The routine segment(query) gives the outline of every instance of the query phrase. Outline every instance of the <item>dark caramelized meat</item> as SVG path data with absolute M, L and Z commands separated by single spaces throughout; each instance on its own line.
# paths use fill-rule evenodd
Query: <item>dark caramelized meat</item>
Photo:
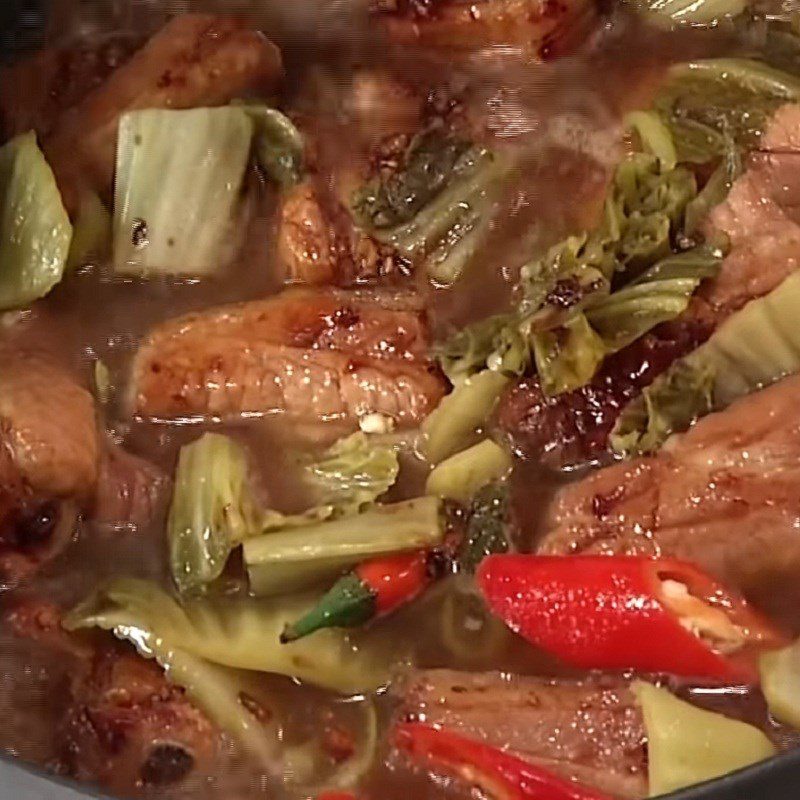
M 429 361 L 427 324 L 413 296 L 296 288 L 267 299 L 205 311 L 170 321 L 156 328 L 143 343 L 134 362 L 132 386 L 136 414 L 161 418 L 216 416 L 282 412 L 295 421 L 310 422 L 341 420 L 351 424 L 364 414 L 381 413 L 408 427 L 418 423 L 434 408 L 444 393 L 444 383 Z
M 98 42 L 80 42 L 70 46 L 42 51 L 0 72 L 3 91 L 0 95 L 0 122 L 4 135 L 10 138 L 33 129 L 41 136 L 46 136 L 61 113 L 80 102 L 91 91 L 97 87 L 116 69 L 127 61 L 140 43 L 135 36 L 115 35 Z
M 526 378 L 515 385 L 502 399 L 498 416 L 499 425 L 511 438 L 515 448 L 522 455 L 538 459 L 554 468 L 570 467 L 599 459 L 607 452 L 609 434 L 622 408 L 676 359 L 686 354 L 703 342 L 711 334 L 711 328 L 698 319 L 664 324 L 605 361 L 603 367 L 591 383 L 577 390 L 554 397 L 545 396 L 536 377 Z
M 54 731 L 55 745 L 65 772 L 73 777 L 99 784 L 112 791 L 126 795 L 145 786 L 164 786 L 181 781 L 196 769 L 206 768 L 214 756 L 218 732 L 205 716 L 187 699 L 183 690 L 168 683 L 160 667 L 139 657 L 129 648 L 106 643 L 98 645 L 62 630 L 60 611 L 51 604 L 32 599 L 17 606 L 5 616 L 5 621 L 18 636 L 34 640 L 57 653 L 68 662 L 69 688 L 60 720 Z

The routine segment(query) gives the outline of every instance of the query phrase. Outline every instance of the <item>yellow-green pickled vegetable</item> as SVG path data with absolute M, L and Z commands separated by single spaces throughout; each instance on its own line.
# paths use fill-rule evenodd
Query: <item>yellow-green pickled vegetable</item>
M 429 476 L 426 485 L 426 493 L 440 498 L 453 500 L 465 504 L 483 487 L 506 476 L 512 467 L 512 458 L 509 452 L 491 439 L 487 439 L 469 448 L 452 456 L 436 466 Z
M 73 231 L 52 171 L 39 147 L 34 133 L 30 132 L 15 138 L 0 148 L 0 310 L 21 308 L 44 296 L 61 280 L 69 252 Z
M 99 259 L 103 259 L 110 255 L 112 243 L 112 229 L 113 223 L 111 215 L 98 195 L 93 192 L 85 192 L 81 199 L 74 227 L 74 231 L 67 263 L 67 269 L 77 269 Z
M 775 755 L 776 749 L 764 733 L 755 727 L 719 714 L 700 709 L 672 695 L 668 690 L 643 682 L 635 682 L 633 689 L 643 712 L 648 741 L 648 771 L 650 796 L 654 797 L 721 776 Z
M 289 530 L 266 534 L 247 540 L 244 544 L 243 552 L 252 591 L 259 596 L 285 593 L 308 587 L 326 578 L 331 578 L 362 561 L 378 556 L 433 547 L 441 543 L 444 533 L 438 500 L 431 496 L 388 505 L 378 505 L 362 513 Z
M 235 668 L 283 675 L 346 694 L 373 690 L 385 684 L 388 676 L 388 656 L 364 640 L 356 647 L 347 636 L 336 630 L 326 630 L 309 639 L 286 645 L 280 645 L 279 637 L 286 625 L 303 615 L 313 605 L 313 598 L 291 597 L 271 600 L 218 598 L 212 601 L 203 599 L 178 602 L 153 583 L 132 579 L 117 579 L 100 588 L 66 617 L 64 625 L 69 630 L 99 627 L 123 637 L 140 631 L 161 641 L 166 648 L 179 650 L 212 663 Z
M 660 25 L 684 24 L 694 26 L 712 26 L 724 19 L 739 16 L 747 7 L 747 0 L 633 0 L 632 5 L 650 21 Z
M 255 125 L 242 106 L 183 110 L 147 109 L 124 114 L 119 124 L 114 207 L 114 266 L 119 273 L 146 277 L 155 274 L 205 275 L 221 270 L 232 255 L 231 243 L 236 241 L 235 228 L 245 173 L 250 157 Z
M 704 163 L 728 152 L 732 142 L 747 149 L 755 146 L 770 117 L 780 105 L 800 100 L 800 77 L 776 69 L 761 61 L 743 58 L 720 58 L 700 60 L 677 65 L 671 68 L 666 81 L 655 101 L 656 109 L 672 130 L 679 160 Z
M 437 464 L 453 454 L 469 446 L 474 440 L 476 431 L 486 423 L 509 379 L 504 374 L 487 369 L 466 379 L 441 401 L 438 407 L 428 417 L 422 425 L 423 439 L 422 452 L 430 463 Z
M 226 436 L 208 432 L 196 441 L 183 447 L 180 452 L 167 528 L 171 572 L 177 586 L 181 592 L 197 590 L 217 579 L 222 574 L 232 549 L 248 536 L 260 532 L 259 514 L 249 484 L 247 455 L 241 444 Z
M 737 399 L 800 370 L 800 327 L 796 324 L 800 310 L 800 273 L 794 272 L 768 295 L 752 301 L 725 321 L 705 344 L 678 360 L 635 400 L 628 404 L 618 419 L 610 440 L 615 450 L 628 454 L 655 451 L 674 432 L 686 429 L 693 420 L 711 411 L 722 409 Z
M 800 641 L 780 650 L 762 654 L 760 661 L 761 687 L 766 698 L 770 712 L 775 718 L 800 730 Z

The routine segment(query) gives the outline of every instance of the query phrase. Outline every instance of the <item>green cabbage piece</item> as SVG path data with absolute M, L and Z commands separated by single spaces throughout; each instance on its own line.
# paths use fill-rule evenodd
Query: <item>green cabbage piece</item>
M 423 263 L 431 279 L 442 285 L 450 285 L 456 281 L 471 262 L 488 229 L 492 208 L 501 179 L 510 167 L 508 161 L 484 147 L 471 144 L 435 128 L 416 137 L 411 143 L 398 170 L 390 175 L 376 179 L 354 194 L 351 205 L 355 219 L 376 239 L 392 246 L 407 259 Z
M 633 685 L 633 690 L 642 709 L 648 740 L 648 772 L 650 797 L 656 797 L 724 775 L 775 755 L 776 749 L 764 733 L 756 727 L 720 714 L 698 708 L 672 695 L 667 689 L 637 680 Z
M 747 0 L 632 0 L 631 5 L 651 22 L 657 25 L 670 27 L 676 24 L 685 24 L 693 27 L 716 25 L 726 18 L 734 18 L 743 13 L 747 8 Z
M 582 312 L 576 312 L 559 327 L 533 334 L 533 343 L 536 366 L 544 393 L 551 396 L 571 391 L 590 382 L 606 354 L 606 349 L 602 339 L 593 329 Z
M 562 310 L 579 308 L 588 300 L 610 290 L 612 281 L 619 272 L 626 279 L 630 279 L 670 253 L 687 205 L 696 196 L 696 182 L 690 171 L 679 166 L 668 169 L 657 156 L 637 152 L 623 161 L 617 168 L 605 205 L 604 217 L 598 228 L 590 234 L 569 237 L 549 250 L 544 257 L 522 267 L 520 283 L 523 292 L 522 313 L 552 315 Z
M 624 408 L 609 439 L 614 450 L 625 455 L 651 452 L 659 448 L 672 433 L 684 430 L 696 419 L 712 411 L 724 408 L 737 399 L 800 371 L 800 330 L 796 324 L 800 307 L 800 273 L 793 273 L 768 295 L 752 301 L 725 321 L 704 344 L 675 362 L 638 397 Z
M 676 431 L 686 430 L 694 420 L 710 412 L 713 408 L 714 373 L 709 366 L 692 366 L 680 360 L 666 375 L 663 381 L 658 380 L 644 389 L 641 396 L 627 406 L 619 418 L 609 438 L 612 449 L 621 454 L 630 455 L 654 452 Z
M 427 478 L 425 489 L 426 494 L 467 505 L 474 495 L 484 486 L 506 477 L 512 469 L 513 459 L 508 450 L 491 439 L 485 439 L 477 444 L 450 457 L 436 466 Z
M 705 163 L 725 154 L 731 139 L 740 147 L 747 149 L 754 147 L 769 118 L 780 105 L 800 100 L 800 78 L 756 60 L 741 58 L 702 59 L 671 67 L 666 83 L 656 97 L 655 108 L 672 131 L 679 161 Z
M 531 362 L 530 348 L 518 315 L 513 313 L 496 315 L 470 324 L 436 347 L 435 351 L 438 360 L 449 380 L 456 386 L 488 366 L 495 371 L 510 376 L 522 375 Z
M 320 505 L 335 506 L 338 513 L 357 512 L 375 501 L 395 484 L 399 471 L 398 456 L 393 447 L 373 441 L 366 433 L 359 432 L 338 441 L 318 459 L 312 461 L 305 466 L 309 483 L 315 492 L 317 501 Z
M 289 118 L 278 110 L 261 105 L 243 105 L 255 125 L 255 153 L 258 163 L 267 175 L 283 188 L 291 187 L 300 181 L 304 170 L 305 143 L 301 133 Z
M 344 694 L 352 694 L 374 690 L 385 685 L 389 676 L 389 657 L 363 637 L 356 646 L 348 636 L 337 630 L 325 630 L 312 637 L 286 645 L 280 644 L 279 637 L 285 626 L 308 611 L 314 602 L 314 598 L 298 597 L 264 600 L 249 598 L 196 599 L 179 602 L 153 583 L 134 579 L 115 579 L 99 589 L 67 615 L 63 624 L 68 631 L 96 627 L 111 631 L 121 638 L 147 637 L 144 641 L 155 641 L 169 650 L 181 651 L 210 663 L 238 669 L 283 675 Z
M 790 645 L 782 649 L 765 653 L 760 657 L 760 665 L 761 687 L 767 702 L 770 713 L 774 718 L 800 731 L 800 641 L 796 641 Z
M 235 440 L 222 434 L 208 433 L 199 439 L 183 447 L 179 455 L 167 528 L 171 572 L 176 585 L 182 593 L 203 591 L 222 575 L 232 551 L 247 539 L 271 532 L 311 528 L 326 520 L 360 513 L 395 483 L 399 470 L 398 456 L 391 446 L 372 441 L 365 433 L 357 433 L 336 443 L 319 458 L 303 464 L 306 480 L 318 503 L 301 514 L 288 515 L 261 507 L 254 495 L 250 481 L 248 456 L 244 447 Z
M 586 317 L 592 328 L 601 337 L 607 353 L 613 353 L 625 347 L 662 322 L 675 318 L 686 309 L 693 294 L 701 281 L 717 274 L 724 253 L 721 248 L 711 245 L 703 245 L 690 250 L 662 259 L 633 282 L 594 303 L 585 310 Z
M 152 274 L 205 275 L 219 271 L 234 255 L 231 244 L 236 242 L 235 228 L 254 136 L 254 124 L 251 116 L 242 106 L 183 110 L 150 109 L 131 112 L 122 116 L 119 123 L 114 208 L 114 265 L 117 273 L 147 277 Z
M 441 401 L 439 405 L 425 420 L 422 425 L 423 439 L 420 450 L 430 464 L 436 465 L 473 444 L 479 431 L 489 418 L 501 394 L 509 382 L 509 377 L 488 368 L 466 379 Z
M 389 229 L 409 222 L 454 180 L 471 169 L 480 150 L 461 138 L 446 134 L 435 128 L 423 132 L 412 139 L 397 170 L 386 177 L 374 179 L 356 192 L 351 203 L 357 221 L 367 229 Z
M 243 554 L 252 592 L 259 596 L 282 594 L 307 588 L 333 578 L 361 562 L 374 557 L 434 547 L 442 543 L 444 530 L 440 516 L 440 503 L 435 497 L 424 497 L 392 504 L 377 505 L 358 514 L 325 521 L 292 530 L 279 531 L 248 539 L 243 545 Z
M 229 437 L 214 433 L 207 433 L 198 440 L 181 448 L 176 471 L 173 495 L 167 526 L 171 574 L 180 592 L 196 591 L 215 581 L 222 574 L 233 548 L 250 535 L 260 531 L 259 511 L 249 484 L 247 454 L 241 445 Z
M 23 307 L 44 296 L 61 280 L 69 252 L 73 231 L 52 171 L 39 147 L 34 133 L 30 132 L 15 138 L 0 148 L 0 311 Z
M 66 268 L 70 270 L 77 269 L 91 263 L 95 263 L 99 260 L 104 260 L 110 255 L 112 246 L 112 217 L 100 198 L 95 192 L 87 191 L 82 195 L 78 210 Z
M 723 257 L 723 250 L 713 245 L 702 245 L 680 254 L 672 255 L 660 261 L 633 281 L 615 292 L 589 300 L 582 311 L 573 312 L 560 327 L 536 333 L 532 335 L 537 369 L 544 392 L 550 396 L 570 391 L 588 383 L 605 357 L 624 348 L 660 323 L 673 319 L 685 311 L 695 290 L 701 281 L 716 274 Z

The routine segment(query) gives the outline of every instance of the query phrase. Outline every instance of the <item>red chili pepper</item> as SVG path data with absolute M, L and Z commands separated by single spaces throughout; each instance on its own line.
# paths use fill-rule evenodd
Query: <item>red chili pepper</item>
M 757 650 L 782 645 L 787 639 L 739 595 L 727 590 L 693 564 L 671 559 L 651 559 L 642 557 L 497 555 L 488 557 L 479 568 L 478 583 L 491 610 L 511 628 L 532 643 L 572 665 L 586 669 L 634 669 L 727 681 L 758 682 Z M 677 604 L 687 600 L 696 608 L 716 614 L 722 613 L 739 631 L 741 646 L 724 655 L 692 630 L 693 616 L 676 609 L 675 586 L 679 591 Z
M 401 723 L 396 729 L 395 744 L 413 759 L 442 769 L 481 789 L 495 800 L 608 800 L 607 796 L 594 790 L 566 780 L 510 754 L 486 744 L 461 736 L 450 731 L 419 723 Z
M 326 627 L 357 627 L 377 617 L 386 615 L 417 597 L 435 579 L 437 562 L 436 555 L 426 549 L 373 559 L 363 563 L 342 577 L 317 604 L 302 618 L 286 628 L 281 637 L 282 643 L 291 642 Z

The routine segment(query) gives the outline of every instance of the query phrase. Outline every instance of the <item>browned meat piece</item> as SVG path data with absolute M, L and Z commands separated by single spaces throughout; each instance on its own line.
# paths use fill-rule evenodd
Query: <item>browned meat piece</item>
M 514 676 L 498 673 L 463 673 L 446 670 L 423 671 L 414 677 L 404 696 L 403 712 L 408 718 L 451 728 L 465 735 L 514 752 L 527 760 L 567 777 L 622 798 L 641 798 L 647 795 L 646 766 L 646 740 L 642 716 L 626 683 L 612 680 L 573 681 Z
M 26 485 L 35 492 L 58 496 L 90 497 L 97 479 L 98 445 L 93 397 L 74 381 L 72 377 L 45 357 L 37 354 L 16 352 L 0 347 L 0 435 L 3 447 L 10 453 L 11 461 Z
M 165 506 L 170 482 L 168 477 L 157 467 L 146 460 L 129 453 L 109 439 L 101 457 L 98 483 L 91 519 L 97 524 L 123 529 L 139 529 L 150 523 Z
M 362 70 L 355 74 L 349 100 L 349 109 L 358 123 L 359 129 L 364 137 L 374 142 L 386 137 L 401 134 L 411 135 L 421 128 L 425 100 L 411 87 L 387 72 L 371 70 Z
M 34 639 L 64 656 L 70 663 L 70 682 L 62 719 L 53 734 L 66 772 L 76 778 L 97 783 L 114 792 L 128 794 L 145 786 L 164 786 L 180 782 L 198 767 L 208 764 L 214 756 L 218 732 L 202 712 L 190 703 L 182 689 L 169 684 L 158 666 L 137 656 L 128 647 L 92 644 L 89 640 L 67 634 L 60 626 L 60 611 L 52 605 L 32 600 L 6 614 L 6 621 L 19 636 Z
M 0 348 L 0 588 L 16 586 L 41 564 L 54 558 L 74 536 L 79 508 L 91 498 L 97 479 L 98 444 L 92 396 L 75 383 L 71 377 L 44 357 Z
M 687 311 L 678 320 L 659 327 L 618 354 L 609 357 L 592 382 L 578 390 L 555 397 L 545 397 L 536 378 L 527 378 L 513 387 L 501 401 L 498 419 L 500 427 L 509 434 L 520 454 L 539 459 L 556 468 L 600 459 L 607 450 L 607 438 L 622 408 L 675 360 L 701 344 L 724 319 L 751 300 L 772 291 L 800 264 L 800 152 L 794 153 L 786 149 L 800 137 L 800 105 L 781 108 L 762 140 L 777 152 L 754 152 L 745 173 L 735 182 L 726 201 L 712 211 L 707 222 L 708 230 L 724 232 L 733 245 L 716 278 L 705 283 Z
M 140 108 L 185 108 L 222 105 L 247 93 L 273 88 L 281 74 L 281 59 L 278 49 L 258 32 L 244 29 L 234 20 L 203 14 L 184 14 L 176 17 L 125 64 L 111 75 L 103 84 L 62 115 L 43 145 L 70 207 L 74 207 L 81 186 L 85 185 L 104 194 L 112 184 L 118 120 L 123 113 Z
M 278 226 L 278 257 L 286 281 L 292 283 L 345 286 L 377 283 L 404 274 L 400 260 L 392 248 L 377 242 L 356 227 L 350 214 L 338 199 L 308 179 L 287 192 L 282 201 Z
M 278 255 L 288 281 L 313 285 L 335 283 L 338 276 L 337 257 L 333 232 L 311 181 L 305 181 L 289 190 L 281 203 L 278 237 Z
M 544 59 L 566 51 L 583 37 L 596 13 L 595 3 L 591 0 L 481 0 L 476 3 L 464 3 L 457 0 L 376 0 L 375 6 L 393 40 L 404 45 L 418 43 L 423 46 L 454 51 L 467 51 L 501 45 L 519 50 L 522 54 Z
M 673 437 L 657 455 L 615 464 L 561 490 L 548 511 L 545 528 L 548 532 L 538 548 L 541 553 L 572 553 L 645 554 L 673 556 L 697 563 L 731 586 L 740 589 L 764 609 L 782 615 L 800 601 L 800 496 L 796 490 L 800 476 L 800 376 L 793 376 L 733 404 L 728 410 L 701 419 L 688 433 Z M 796 618 L 787 622 L 797 626 Z
M 377 412 L 391 416 L 402 425 L 415 425 L 433 409 L 445 391 L 443 381 L 428 359 L 428 333 L 424 318 L 414 298 L 293 288 L 268 299 L 214 309 L 170 321 L 156 328 L 142 345 L 133 365 L 131 396 L 136 415 L 163 418 L 216 416 L 284 412 L 295 421 L 355 421 L 362 415 Z
M 41 136 L 46 136 L 61 113 L 83 100 L 86 95 L 102 83 L 110 73 L 126 61 L 140 44 L 135 37 L 120 35 L 106 38 L 99 42 L 81 42 L 67 47 L 46 49 L 0 71 L 0 121 L 4 135 L 9 138 L 33 129 Z

